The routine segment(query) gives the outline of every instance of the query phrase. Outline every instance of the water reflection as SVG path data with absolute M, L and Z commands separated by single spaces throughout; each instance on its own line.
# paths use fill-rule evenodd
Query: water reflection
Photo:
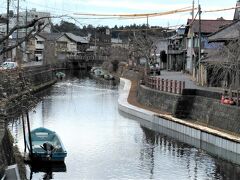
M 150 179 L 154 176 L 154 169 L 155 165 L 154 163 L 158 157 L 159 153 L 165 154 L 169 154 L 177 159 L 183 159 L 186 161 L 181 165 L 185 167 L 188 173 L 188 179 L 200 179 L 202 173 L 204 173 L 208 179 L 225 179 L 238 180 L 240 177 L 240 166 L 226 161 L 218 157 L 213 158 L 202 149 L 195 148 L 188 144 L 186 144 L 190 143 L 189 139 L 186 141 L 187 143 L 182 143 L 176 140 L 179 135 L 182 139 L 181 134 L 170 130 L 163 129 L 162 127 L 154 125 L 148 122 L 138 118 L 139 123 L 141 124 L 140 126 L 144 134 L 142 143 L 146 147 L 140 150 L 141 160 L 146 163 L 146 159 L 148 160 L 148 164 L 149 170 L 151 174 Z M 229 160 L 232 160 L 231 152 L 227 152 L 225 149 L 224 158 L 229 158 Z M 210 145 L 206 143 L 202 143 L 204 148 L 212 153 L 208 148 Z M 135 118 L 122 112 L 120 112 L 124 117 Z M 217 147 L 214 147 L 216 153 L 218 153 L 214 155 L 217 156 L 219 151 Z M 199 140 L 191 139 L 191 142 Z M 238 156 L 235 153 L 234 157 Z M 198 144 L 197 142 L 192 144 Z M 154 131 L 150 129 L 156 130 Z M 213 149 L 213 147 L 210 148 Z
M 30 173 L 29 179 L 32 180 L 34 176 L 35 173 L 39 173 L 39 172 L 43 173 L 42 178 L 43 179 L 45 180 L 54 179 L 54 173 L 57 172 L 66 172 L 66 167 L 65 163 L 35 163 L 33 162 L 29 164 L 28 165 Z
M 54 179 L 145 179 L 236 179 L 239 175 L 239 166 L 234 165 L 220 160 L 198 148 L 199 142 L 197 142 L 195 147 L 188 145 L 189 139 L 180 136 L 172 137 L 173 133 L 169 131 L 148 125 L 144 122 L 132 117 L 126 116 L 118 111 L 118 106 L 117 101 L 119 93 L 117 89 L 112 89 L 106 86 L 102 86 L 87 77 L 80 78 L 73 77 L 57 83 L 49 91 L 45 93 L 42 99 L 36 107 L 34 111 L 30 112 L 31 125 L 32 129 L 42 126 L 56 131 L 62 140 L 68 152 L 65 163 L 67 168 L 67 172 L 54 172 L 51 175 L 52 170 L 32 173 L 32 179 L 43 179 L 45 174 Z M 23 151 L 23 141 L 22 122 L 17 120 L 9 124 L 9 128 L 11 129 L 21 151 Z

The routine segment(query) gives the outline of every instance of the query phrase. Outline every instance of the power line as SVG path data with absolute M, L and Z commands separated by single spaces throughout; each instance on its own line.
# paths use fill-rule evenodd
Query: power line
M 83 16 L 90 16 L 107 17 L 116 17 L 125 18 L 129 18 L 133 17 L 138 18 L 138 17 L 143 18 L 149 17 L 160 16 L 172 14 L 183 12 L 193 11 L 192 10 L 192 8 L 186 7 L 187 8 L 183 8 L 169 11 L 164 12 L 150 13 L 133 14 L 104 14 L 88 13 L 74 13 L 74 15 Z
M 204 13 L 215 12 L 227 11 L 235 9 L 240 8 L 240 6 L 236 6 L 236 7 L 227 8 L 221 9 L 209 10 L 203 11 Z

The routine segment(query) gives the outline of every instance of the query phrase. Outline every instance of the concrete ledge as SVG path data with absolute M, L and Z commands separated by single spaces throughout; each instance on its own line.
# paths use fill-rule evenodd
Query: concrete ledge
M 18 171 L 18 167 L 15 163 L 15 165 L 8 166 L 8 167 L 5 172 L 5 179 L 3 180 L 20 180 L 19 169 Z
M 120 110 L 124 112 L 145 120 L 154 124 L 170 129 L 188 136 L 208 143 L 218 147 L 232 152 L 240 155 L 240 137 L 225 133 L 214 129 L 196 124 L 179 119 L 174 117 L 170 115 L 158 114 L 129 104 L 127 100 L 131 86 L 131 81 L 121 78 L 120 81 L 120 85 L 121 89 L 118 101 L 118 106 Z

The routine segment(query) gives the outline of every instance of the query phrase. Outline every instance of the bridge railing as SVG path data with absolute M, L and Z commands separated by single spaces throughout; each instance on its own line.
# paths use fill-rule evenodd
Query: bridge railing
M 75 61 L 73 60 L 80 61 L 78 60 L 89 61 L 103 61 L 107 60 L 108 57 L 106 56 L 101 56 L 87 55 L 73 55 L 75 56 L 71 55 L 73 56 L 68 56 L 67 59 L 70 60 Z

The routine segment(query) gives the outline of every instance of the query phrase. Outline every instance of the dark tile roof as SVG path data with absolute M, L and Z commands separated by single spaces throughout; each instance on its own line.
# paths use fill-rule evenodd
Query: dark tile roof
M 226 41 L 233 40 L 237 39 L 239 36 L 240 24 L 240 20 L 236 21 L 235 21 L 232 23 L 219 30 L 214 33 L 210 34 L 208 37 L 209 42 L 222 42 Z
M 65 34 L 63 33 L 39 33 L 39 37 L 40 36 L 45 39 L 50 41 L 54 41 L 58 39 L 59 38 Z
M 205 34 L 209 34 L 217 31 L 221 28 L 222 28 L 227 25 L 233 22 L 231 21 L 233 20 L 216 19 L 218 20 L 206 20 L 202 19 L 201 22 L 201 32 Z M 199 29 L 199 20 L 195 20 L 192 24 L 192 19 L 188 19 L 187 24 L 188 26 L 189 24 L 192 28 L 192 32 L 197 33 L 198 33 Z
M 89 39 L 88 41 L 87 37 L 78 36 L 71 33 L 65 33 L 68 38 L 76 42 L 85 43 L 85 44 L 89 43 Z

